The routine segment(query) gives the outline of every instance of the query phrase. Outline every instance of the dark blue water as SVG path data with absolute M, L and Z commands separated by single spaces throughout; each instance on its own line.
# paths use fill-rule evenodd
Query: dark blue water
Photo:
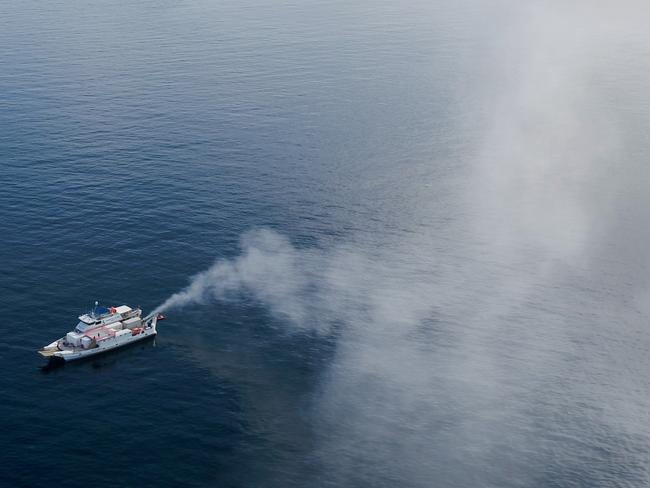
M 0 392 L 0 483 L 4 486 L 201 486 L 634 487 L 650 485 L 650 392 L 648 351 L 650 172 L 647 18 L 629 5 L 593 8 L 470 1 L 184 1 L 7 1 L 0 3 L 0 301 L 2 316 Z M 36 350 L 69 330 L 94 301 L 154 308 L 217 260 L 230 266 L 227 286 L 169 313 L 155 341 L 64 368 L 42 370 Z

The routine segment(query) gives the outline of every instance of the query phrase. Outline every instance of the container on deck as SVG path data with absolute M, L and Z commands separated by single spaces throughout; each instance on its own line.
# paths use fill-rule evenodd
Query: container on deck
M 124 328 L 132 329 L 140 326 L 142 321 L 139 317 L 134 317 L 123 321 Z
M 68 332 L 66 335 L 66 342 L 75 346 L 80 346 L 81 344 L 82 334 L 81 334 L 74 332 Z

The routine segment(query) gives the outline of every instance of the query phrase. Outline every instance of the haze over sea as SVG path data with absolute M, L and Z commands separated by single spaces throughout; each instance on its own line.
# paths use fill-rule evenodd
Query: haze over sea
M 0 486 L 428 487 L 638 487 L 650 485 L 650 222 L 650 11 L 645 1 L 313 0 L 161 0 L 5 0 L 0 3 L 0 329 L 0 419 Z M 170 298 L 157 340 L 78 364 L 43 370 L 35 350 L 66 333 L 92 304 L 141 306 L 146 314 Z

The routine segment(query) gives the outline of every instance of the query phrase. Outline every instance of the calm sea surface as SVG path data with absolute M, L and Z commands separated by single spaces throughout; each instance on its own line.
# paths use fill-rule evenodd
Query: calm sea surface
M 650 485 L 650 258 L 650 138 L 650 51 L 645 13 L 622 6 L 588 11 L 533 1 L 529 10 L 516 2 L 444 1 L 141 0 L 0 1 L 0 359 L 0 486 L 134 486 L 637 487 Z M 167 314 L 155 341 L 60 369 L 43 370 L 36 350 L 71 329 L 94 301 L 152 309 L 219 259 L 229 267 L 227 288 Z

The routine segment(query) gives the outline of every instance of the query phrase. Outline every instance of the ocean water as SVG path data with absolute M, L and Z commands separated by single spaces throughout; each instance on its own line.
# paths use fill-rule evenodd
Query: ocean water
M 0 486 L 202 486 L 605 487 L 650 486 L 649 276 L 650 208 L 650 117 L 648 12 L 643 3 L 484 2 L 477 0 L 340 1 L 242 0 L 237 1 L 7 0 L 0 2 L 0 331 L 0 419 Z M 209 284 L 183 306 L 169 310 L 154 341 L 77 364 L 45 370 L 35 351 L 69 330 L 94 301 L 153 309 L 217 261 Z

